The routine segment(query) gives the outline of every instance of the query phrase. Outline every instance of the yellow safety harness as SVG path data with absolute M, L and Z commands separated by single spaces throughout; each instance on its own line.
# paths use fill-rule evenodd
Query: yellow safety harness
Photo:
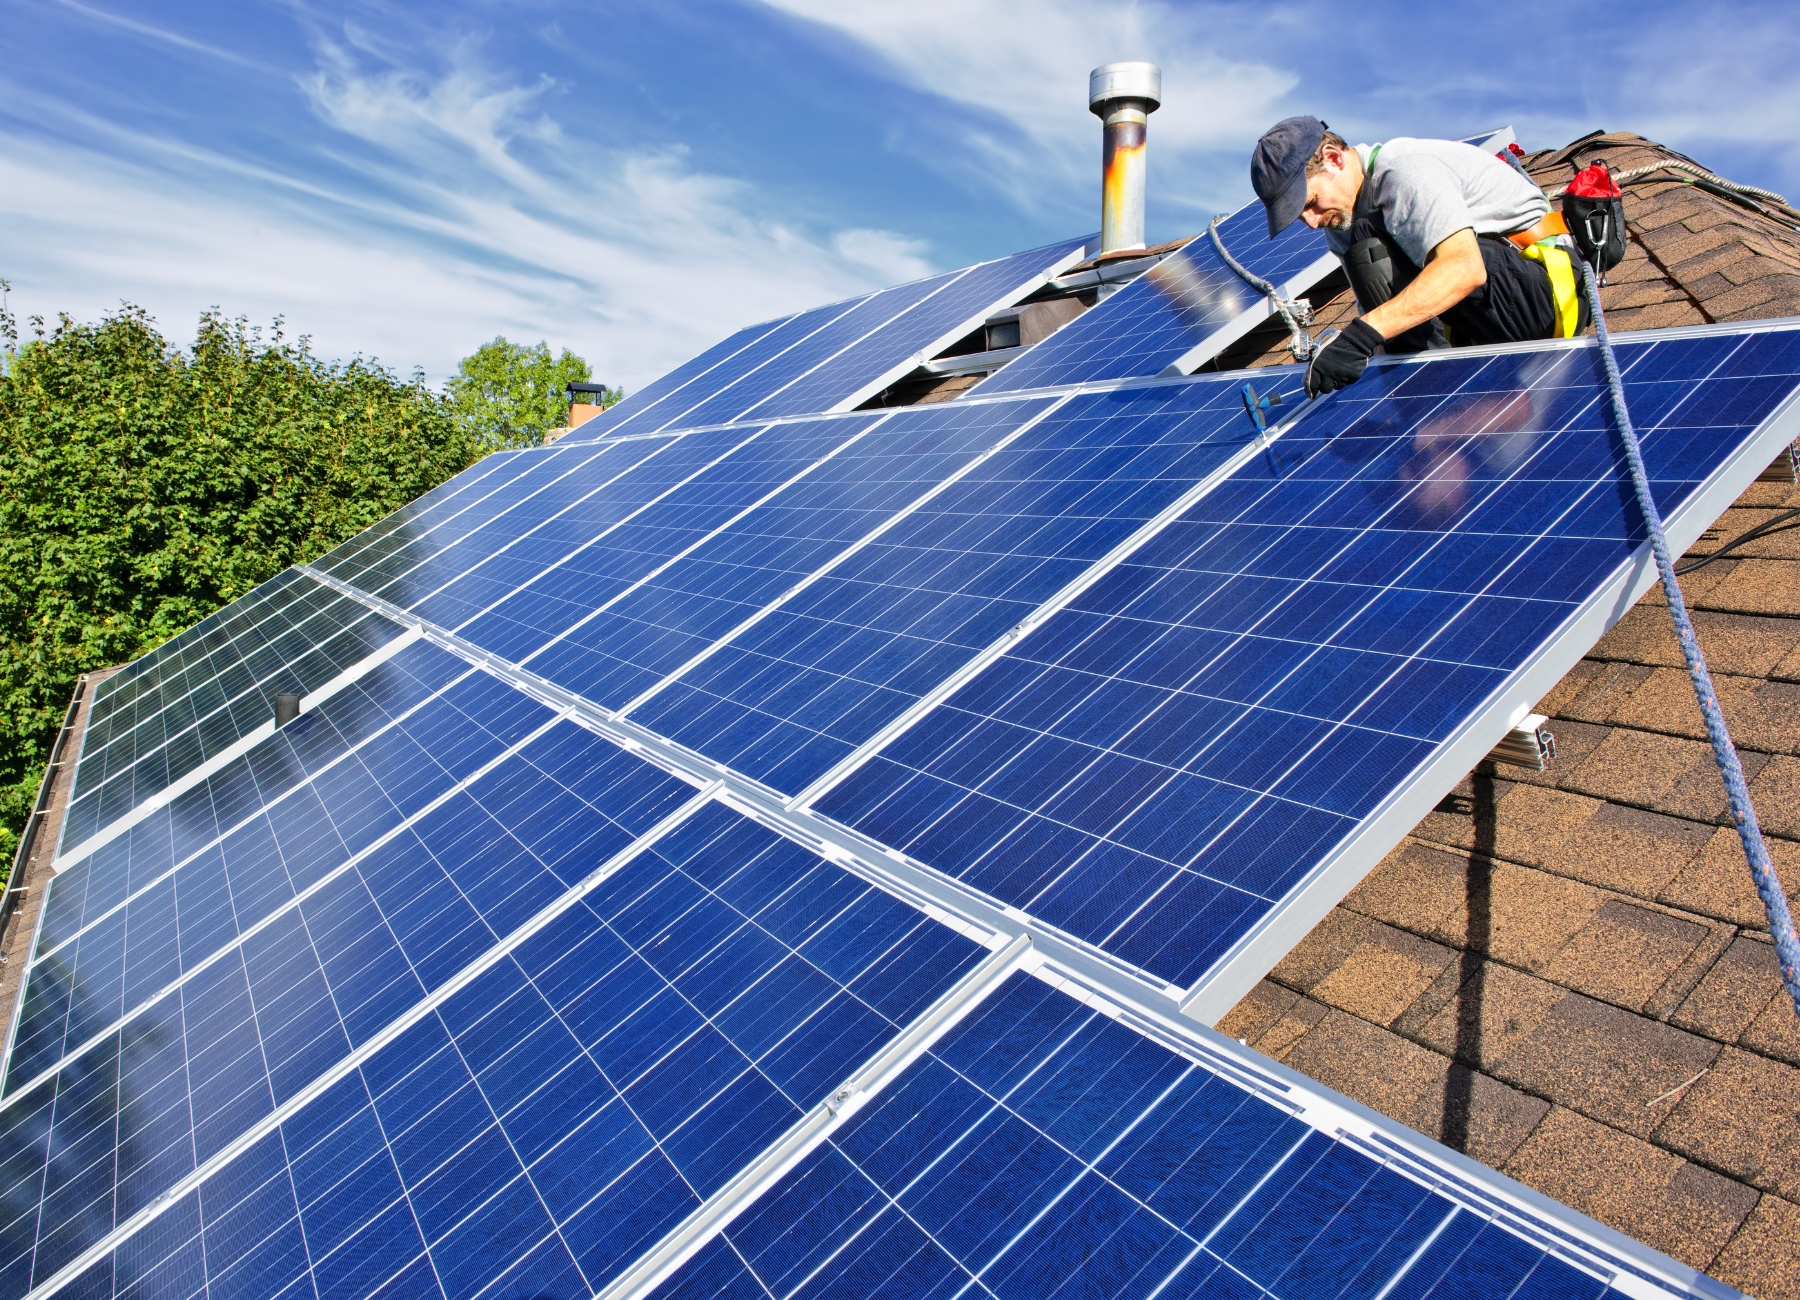
M 1520 250 L 1525 257 L 1544 266 L 1549 277 L 1557 315 L 1557 337 L 1574 337 L 1579 330 L 1580 296 L 1576 272 L 1569 250 L 1562 245 L 1562 236 L 1553 236 L 1538 241 Z

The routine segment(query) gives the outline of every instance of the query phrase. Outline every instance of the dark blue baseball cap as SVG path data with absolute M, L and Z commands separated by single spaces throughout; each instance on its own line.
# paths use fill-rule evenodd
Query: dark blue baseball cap
M 1327 129 L 1326 124 L 1313 116 L 1287 118 L 1268 130 L 1259 140 L 1252 156 L 1250 171 L 1253 188 L 1266 208 L 1271 240 L 1299 217 L 1306 203 L 1307 176 L 1304 169 L 1318 148 Z

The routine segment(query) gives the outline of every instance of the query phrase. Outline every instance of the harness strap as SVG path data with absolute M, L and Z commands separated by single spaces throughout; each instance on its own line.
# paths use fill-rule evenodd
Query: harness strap
M 1558 337 L 1574 337 L 1580 330 L 1580 294 L 1571 254 L 1557 239 L 1549 238 L 1521 249 L 1523 256 L 1544 266 L 1550 281 L 1556 312 Z

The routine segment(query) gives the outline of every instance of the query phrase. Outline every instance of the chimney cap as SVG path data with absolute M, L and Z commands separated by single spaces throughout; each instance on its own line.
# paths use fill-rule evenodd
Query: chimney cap
M 1144 100 L 1149 112 L 1160 106 L 1161 86 L 1160 68 L 1154 63 L 1135 61 L 1109 63 L 1090 72 L 1090 110 L 1101 115 L 1104 103 L 1121 98 Z

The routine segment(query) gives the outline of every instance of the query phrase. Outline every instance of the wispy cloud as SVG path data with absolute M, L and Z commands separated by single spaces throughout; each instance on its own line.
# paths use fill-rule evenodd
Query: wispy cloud
M 1021 202 L 1039 201 L 1047 191 L 1097 184 L 1099 127 L 1086 108 L 1086 74 L 1099 64 L 1128 59 L 1152 60 L 1162 68 L 1165 100 L 1151 120 L 1152 155 L 1159 175 L 1169 177 L 1170 196 L 1205 206 L 1242 187 L 1237 168 L 1227 177 L 1212 169 L 1183 169 L 1177 160 L 1240 145 L 1268 126 L 1275 104 L 1300 80 L 1295 72 L 1267 62 L 1223 57 L 1218 49 L 1256 48 L 1256 42 L 1230 39 L 1247 24 L 1228 7 L 1109 3 L 1105 0 L 1045 0 L 1027 7 L 1001 0 L 913 0 L 905 5 L 879 0 L 763 0 L 771 7 L 829 28 L 872 50 L 907 83 L 971 109 L 962 138 L 944 157 L 977 164 L 994 182 L 1009 186 Z
M 230 153 L 98 123 L 85 145 L 20 133 L 0 142 L 0 216 L 8 229 L 16 309 L 93 315 L 125 297 L 153 308 L 176 338 L 200 309 L 214 304 L 258 319 L 283 313 L 330 355 L 360 351 L 441 377 L 466 351 L 495 334 L 574 347 L 610 382 L 639 386 L 743 324 L 931 272 L 923 246 L 905 235 L 875 228 L 813 229 L 786 219 L 745 181 L 696 170 L 683 150 L 607 148 L 557 122 L 549 78 L 509 78 L 483 66 L 479 44 L 460 41 L 435 72 L 405 62 L 362 32 L 317 42 L 314 64 L 294 79 L 318 123 L 309 151 L 330 166 L 307 167 L 305 155 L 252 163 Z
M 103 8 L 83 4 L 76 0 L 55 0 L 59 6 L 88 20 L 122 29 L 136 35 L 189 52 L 201 54 L 213 59 L 241 66 L 255 66 L 254 61 L 235 51 L 191 37 L 183 33 L 128 17 Z

